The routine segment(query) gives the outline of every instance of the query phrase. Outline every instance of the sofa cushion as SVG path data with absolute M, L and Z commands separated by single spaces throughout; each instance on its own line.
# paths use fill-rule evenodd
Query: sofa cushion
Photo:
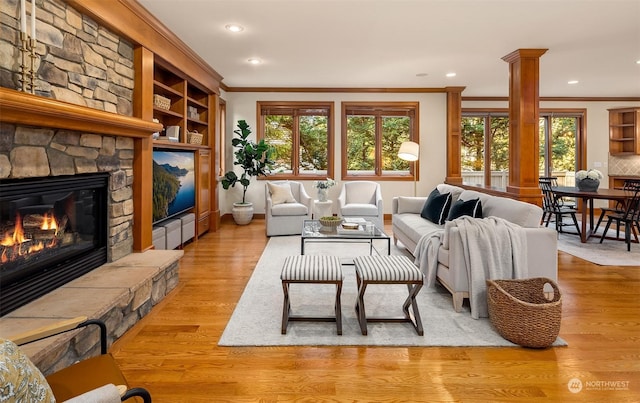
M 371 204 L 366 204 L 352 203 L 342 207 L 341 211 L 343 216 L 378 216 L 378 206 Z
M 398 203 L 397 208 L 397 213 L 401 214 L 404 213 L 411 213 L 420 214 L 425 204 L 426 200 L 424 197 L 407 197 L 399 196 L 397 202 Z
M 304 204 L 298 203 L 281 203 L 272 207 L 271 212 L 271 216 L 302 216 L 308 214 L 308 208 Z
M 269 183 L 268 182 L 268 186 L 272 201 L 273 205 L 276 205 L 284 203 L 296 203 L 296 200 L 292 194 L 291 187 L 288 183 L 281 184 Z
M 496 216 L 502 218 L 519 225 L 523 227 L 534 228 L 540 227 L 540 223 L 542 216 L 542 210 L 539 206 L 532 204 L 504 197 L 493 196 L 474 191 L 466 190 L 461 194 L 460 198 L 466 200 L 478 198 L 482 201 L 483 217 Z
M 447 193 L 451 193 L 452 199 L 452 203 L 456 201 L 464 190 L 463 188 L 457 186 L 446 184 L 438 184 L 437 187 L 436 187 L 441 194 Z
M 439 225 L 444 224 L 451 205 L 451 194 L 449 193 L 441 194 L 436 187 L 430 194 L 421 212 L 421 217 Z
M 421 217 L 420 215 L 411 213 L 406 213 L 402 214 L 395 214 L 393 217 L 393 226 L 399 230 L 412 240 L 413 240 L 417 243 L 423 235 L 439 228 L 443 228 L 443 226 L 438 225 Z
M 448 215 L 447 220 L 451 221 L 455 219 L 465 215 L 470 216 L 476 218 L 483 218 L 482 203 L 479 199 L 472 199 L 470 200 L 457 200 L 451 207 Z

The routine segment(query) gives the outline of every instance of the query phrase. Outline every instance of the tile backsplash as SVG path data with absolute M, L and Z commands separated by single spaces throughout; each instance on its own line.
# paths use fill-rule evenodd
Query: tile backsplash
M 622 156 L 615 156 L 609 155 L 608 162 L 608 172 L 609 176 L 640 176 L 640 155 Z

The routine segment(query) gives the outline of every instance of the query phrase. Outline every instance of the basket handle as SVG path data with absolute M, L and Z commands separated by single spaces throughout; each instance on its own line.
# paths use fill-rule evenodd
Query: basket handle
M 553 300 L 549 302 L 555 302 L 559 300 L 561 296 L 560 293 L 559 287 L 557 285 L 553 280 L 546 278 L 545 277 L 545 282 L 543 285 L 543 289 L 545 285 L 548 284 L 553 288 L 554 294 Z
M 487 286 L 487 298 L 493 303 L 495 303 L 496 299 L 497 298 L 500 291 L 497 289 L 499 288 L 498 284 L 491 280 L 487 280 L 486 282 Z

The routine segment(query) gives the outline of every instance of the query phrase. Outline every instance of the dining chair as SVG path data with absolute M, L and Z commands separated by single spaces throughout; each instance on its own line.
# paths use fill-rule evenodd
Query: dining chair
M 551 186 L 551 187 L 555 187 L 559 186 L 558 177 L 556 176 L 540 176 L 539 179 L 541 181 L 546 181 L 550 182 Z M 561 200 L 562 205 L 567 207 L 576 208 L 577 205 L 574 199 L 562 197 L 556 195 L 556 198 L 560 198 Z
M 580 228 L 579 228 L 576 216 L 577 210 L 573 207 L 564 204 L 564 201 L 553 192 L 552 185 L 552 180 L 548 178 L 540 178 L 539 185 L 543 195 L 543 215 L 541 220 L 541 224 L 545 223 L 547 228 L 552 218 L 554 218 L 556 231 L 559 233 L 575 234 L 580 235 Z M 575 226 L 577 233 L 570 232 L 566 232 L 562 229 L 566 226 Z M 565 223 L 563 219 L 564 216 L 570 216 L 572 220 L 572 223 Z
M 633 233 L 635 242 L 639 242 L 638 235 L 640 231 L 640 183 L 629 184 L 627 191 L 632 195 L 626 202 L 626 206 L 623 213 L 607 213 L 607 223 L 599 243 L 602 243 L 612 223 L 615 221 L 616 225 L 616 239 L 620 239 L 620 229 L 623 223 L 624 224 L 625 240 L 627 247 L 627 251 L 630 251 L 631 245 L 631 234 Z
M 605 207 L 601 208 L 601 212 L 598 220 L 592 233 L 596 233 L 600 225 L 608 213 L 609 214 L 623 214 L 625 211 L 625 203 L 621 200 L 617 200 L 614 207 Z M 623 182 L 623 190 L 631 190 L 635 186 L 640 186 L 640 180 L 633 179 L 628 179 Z

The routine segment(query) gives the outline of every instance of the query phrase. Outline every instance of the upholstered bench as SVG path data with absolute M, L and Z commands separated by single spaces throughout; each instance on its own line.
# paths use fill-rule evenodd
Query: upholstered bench
M 358 295 L 355 307 L 362 334 L 367 336 L 367 322 L 410 322 L 421 337 L 424 333 L 418 308 L 415 299 L 423 284 L 423 273 L 405 256 L 381 256 L 372 255 L 356 257 L 354 261 L 358 291 Z M 366 289 L 369 284 L 407 284 L 409 294 L 402 307 L 405 317 L 366 317 L 364 298 Z M 413 320 L 409 312 L 410 305 L 413 313 Z
M 335 256 L 307 255 L 301 255 L 299 256 L 289 256 L 285 260 L 281 274 L 282 283 L 284 294 L 283 312 L 281 333 L 286 334 L 289 321 L 325 321 L 336 322 L 338 336 L 342 334 L 341 293 L 344 275 L 343 275 L 339 258 Z M 289 293 L 289 285 L 293 283 L 330 284 L 336 284 L 335 311 L 335 315 L 322 317 L 314 316 L 292 315 Z

